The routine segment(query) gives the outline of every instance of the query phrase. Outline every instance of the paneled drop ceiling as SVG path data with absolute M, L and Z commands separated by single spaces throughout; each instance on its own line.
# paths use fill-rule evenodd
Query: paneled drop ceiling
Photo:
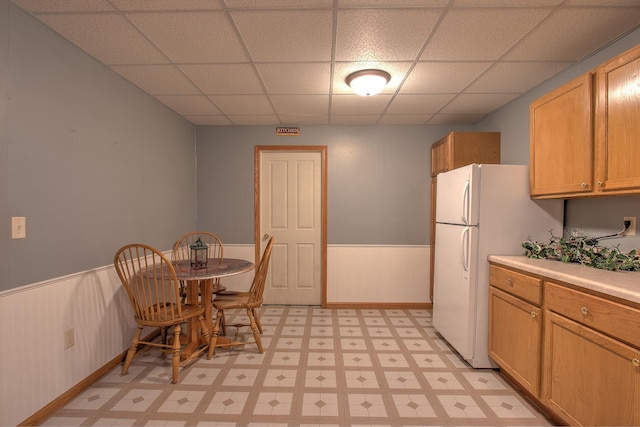
M 522 94 L 640 26 L 640 1 L 636 0 L 10 0 L 99 61 L 193 123 L 205 125 L 471 125 Z M 383 93 L 373 97 L 355 96 L 345 82 L 347 74 L 363 68 L 381 68 L 393 76 Z

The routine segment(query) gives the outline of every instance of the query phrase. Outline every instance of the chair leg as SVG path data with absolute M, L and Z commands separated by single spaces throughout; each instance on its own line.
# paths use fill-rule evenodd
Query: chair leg
M 131 344 L 124 362 L 122 371 L 122 375 L 126 375 L 128 371 L 130 365 L 137 351 L 137 349 L 143 329 L 142 327 L 138 327 L 138 329 L 132 340 Z
M 219 335 L 221 324 L 223 320 L 224 315 L 223 310 L 218 309 L 216 315 L 216 319 L 213 328 L 213 332 L 210 341 L 208 353 L 209 360 L 215 352 L 215 346 L 217 342 L 217 339 Z
M 254 339 L 258 347 L 259 353 L 263 353 L 263 349 L 260 336 L 260 332 L 257 325 L 256 318 L 254 314 L 254 312 L 252 308 L 247 308 L 247 314 L 249 318 L 252 331 L 253 331 Z
M 259 317 L 257 313 L 256 308 L 253 308 L 251 309 L 254 317 L 260 334 L 263 334 L 263 329 L 261 325 Z
M 181 346 L 180 339 L 181 326 L 177 323 L 174 327 L 174 332 L 172 358 L 172 383 L 175 384 L 177 383 L 179 370 L 180 360 L 180 350 Z

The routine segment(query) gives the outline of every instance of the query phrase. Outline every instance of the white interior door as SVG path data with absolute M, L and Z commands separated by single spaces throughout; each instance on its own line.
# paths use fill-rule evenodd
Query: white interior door
M 322 202 L 322 153 L 314 151 L 262 151 L 260 162 L 260 236 L 272 235 L 275 239 L 264 297 L 267 304 L 287 304 L 318 305 L 322 304 L 322 267 L 323 263 Z M 267 242 L 263 237 L 261 241 L 262 247 Z

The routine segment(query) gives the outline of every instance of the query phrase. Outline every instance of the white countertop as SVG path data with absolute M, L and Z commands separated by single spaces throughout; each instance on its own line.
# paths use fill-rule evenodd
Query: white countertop
M 567 263 L 554 260 L 532 259 L 525 256 L 512 256 L 490 255 L 488 259 L 493 262 L 542 276 L 578 286 L 640 304 L 640 272 L 615 272 L 588 267 L 577 263 Z

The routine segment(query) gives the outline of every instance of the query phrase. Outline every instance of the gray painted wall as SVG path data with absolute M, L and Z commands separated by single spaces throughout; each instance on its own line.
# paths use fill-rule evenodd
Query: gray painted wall
M 578 76 L 598 66 L 609 59 L 635 46 L 640 44 L 640 30 L 636 30 L 620 40 L 561 74 L 543 83 L 527 94 L 515 100 L 489 117 L 477 126 L 478 130 L 488 130 L 499 129 L 501 133 L 501 155 L 503 163 L 529 164 L 529 103 Z M 640 222 L 640 196 L 608 196 L 602 197 L 567 200 L 565 211 L 565 229 L 570 230 L 575 228 L 583 230 L 584 235 L 594 237 L 613 234 L 622 230 L 624 216 L 636 216 Z M 633 237 L 629 236 L 621 239 L 603 240 L 601 245 L 612 246 L 618 245 L 621 250 L 628 251 L 634 248 L 640 248 L 640 233 Z
M 328 149 L 328 244 L 343 244 L 427 245 L 429 241 L 430 161 L 430 145 L 451 131 L 451 127 L 403 126 L 302 126 L 300 136 L 276 136 L 274 126 L 198 126 L 197 132 L 198 182 L 198 227 L 217 231 L 224 242 L 253 244 L 254 145 L 326 145 Z
M 180 233 L 195 226 L 195 127 L 97 62 L 7 1 L 0 0 L 0 127 L 0 171 L 1 223 L 0 290 L 11 288 L 110 264 L 117 249 L 125 244 L 139 241 L 167 250 Z M 25 216 L 27 220 L 27 239 L 11 240 L 11 216 Z
M 0 291 L 11 288 L 110 264 L 116 248 L 133 241 L 142 241 L 167 250 L 178 235 L 197 226 L 218 231 L 226 243 L 253 244 L 253 145 L 327 145 L 329 154 L 328 235 L 330 244 L 428 244 L 430 145 L 451 130 L 501 130 L 503 163 L 528 164 L 528 104 L 534 99 L 614 55 L 640 43 L 640 31 L 635 32 L 567 72 L 551 80 L 492 115 L 474 128 L 406 126 L 303 126 L 301 137 L 275 137 L 274 127 L 195 127 L 104 67 L 5 0 L 0 0 L 0 219 Z M 640 197 L 571 200 L 567 204 L 567 227 L 582 227 L 589 236 L 616 230 L 624 214 L 640 217 Z M 11 240 L 10 216 L 27 216 L 27 240 Z M 622 240 L 621 249 L 640 246 L 638 238 Z
M 8 243 L 10 222 L 9 217 L 8 192 L 8 184 L 9 179 L 8 168 L 8 100 L 7 96 L 8 90 L 8 81 L 7 77 L 8 73 L 9 41 L 9 34 L 7 30 L 9 21 L 8 5 L 5 0 L 0 0 L 0 290 L 9 287 L 8 278 L 8 262 L 9 247 Z

